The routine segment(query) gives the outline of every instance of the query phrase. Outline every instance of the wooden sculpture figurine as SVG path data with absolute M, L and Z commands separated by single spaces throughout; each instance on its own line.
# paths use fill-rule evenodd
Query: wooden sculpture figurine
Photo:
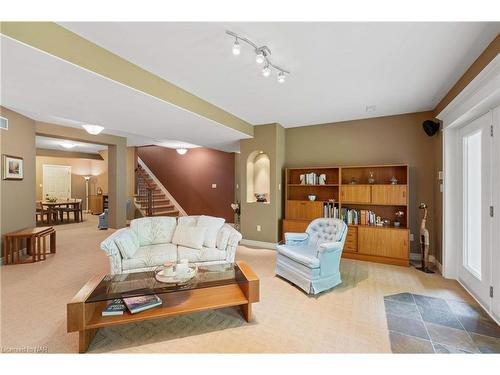
M 424 215 L 421 222 L 420 231 L 420 241 L 422 253 L 422 266 L 417 268 L 418 269 L 426 273 L 434 273 L 434 271 L 430 270 L 428 266 L 429 264 L 429 232 L 426 227 L 427 211 L 427 205 L 422 202 L 418 208 L 424 210 Z

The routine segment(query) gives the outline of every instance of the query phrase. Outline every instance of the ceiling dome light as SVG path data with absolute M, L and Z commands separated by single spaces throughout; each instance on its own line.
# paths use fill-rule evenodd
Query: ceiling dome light
M 61 142 L 60 145 L 65 148 L 67 149 L 71 149 L 77 146 L 77 144 L 71 142 L 65 141 L 66 142 Z
M 185 155 L 188 151 L 188 149 L 186 148 L 177 148 L 176 150 L 179 155 Z
M 256 55 L 256 60 L 257 64 L 261 64 L 265 61 L 265 57 L 263 53 L 264 52 L 258 52 Z
M 82 126 L 89 134 L 93 135 L 97 135 L 101 133 L 104 129 L 104 127 L 96 125 L 90 125 L 86 124 L 88 125 L 82 125 Z
M 266 77 L 270 76 L 271 72 L 271 71 L 270 67 L 266 65 L 262 70 L 262 73 L 264 77 Z
M 281 71 L 278 73 L 278 77 L 277 79 L 279 83 L 284 83 L 285 81 L 285 73 Z
M 233 55 L 239 55 L 241 51 L 241 47 L 238 41 L 238 38 L 236 38 L 232 48 L 232 51 Z

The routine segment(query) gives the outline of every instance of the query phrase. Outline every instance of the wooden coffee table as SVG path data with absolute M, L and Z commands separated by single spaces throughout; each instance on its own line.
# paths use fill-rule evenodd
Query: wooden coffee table
M 252 318 L 252 303 L 259 302 L 259 280 L 257 276 L 245 262 L 237 262 L 236 264 L 199 266 L 197 274 L 191 281 L 183 285 L 164 284 L 155 280 L 154 271 L 112 275 L 99 275 L 92 278 L 86 284 L 67 305 L 67 332 L 79 332 L 79 353 L 85 353 L 98 329 L 115 325 L 174 316 L 193 312 L 237 306 L 241 309 L 244 318 L 248 323 Z M 102 317 L 101 313 L 110 300 L 131 296 L 147 295 L 156 293 L 163 301 L 162 306 L 134 314 L 125 311 L 123 315 Z

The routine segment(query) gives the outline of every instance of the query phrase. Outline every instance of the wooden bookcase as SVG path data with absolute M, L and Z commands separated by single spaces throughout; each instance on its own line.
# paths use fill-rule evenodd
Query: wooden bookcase
M 390 220 L 391 224 L 387 226 L 363 225 L 349 225 L 347 238 L 342 256 L 346 258 L 386 263 L 405 266 L 409 266 L 409 231 L 408 227 L 409 209 L 408 199 L 409 193 L 409 178 L 407 165 L 372 165 L 370 166 L 347 166 L 325 167 L 291 168 L 286 169 L 285 203 L 285 218 L 283 222 L 283 232 L 304 232 L 312 219 L 323 217 L 323 203 L 331 199 L 335 199 L 335 205 L 338 209 L 347 208 L 355 210 L 370 210 L 382 218 Z M 300 183 L 300 175 L 313 172 L 326 175 L 326 184 L 305 185 Z M 400 227 L 393 226 L 396 211 L 401 211 L 405 213 L 400 222 Z M 368 181 L 371 172 L 376 181 L 371 185 Z M 308 201 L 309 194 L 317 195 L 315 201 Z M 397 178 L 398 184 L 391 184 L 391 177 Z

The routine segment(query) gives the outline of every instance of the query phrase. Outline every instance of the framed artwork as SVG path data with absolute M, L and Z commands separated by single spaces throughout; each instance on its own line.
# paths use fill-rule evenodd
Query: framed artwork
M 23 158 L 7 155 L 2 155 L 2 169 L 3 173 L 2 178 L 5 180 L 23 180 L 24 171 Z

